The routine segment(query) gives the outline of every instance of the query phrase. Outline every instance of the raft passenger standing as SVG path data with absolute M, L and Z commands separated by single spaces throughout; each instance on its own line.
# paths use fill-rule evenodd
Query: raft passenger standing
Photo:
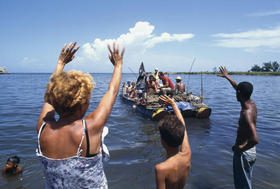
M 232 79 L 230 77 L 226 68 L 224 67 L 219 67 L 221 73 L 218 76 L 226 78 L 231 84 L 236 91 L 236 99 L 240 102 L 241 108 L 240 114 L 239 123 L 235 145 L 232 148 L 233 153 L 234 151 L 233 162 L 234 183 L 236 189 L 252 189 L 252 174 L 253 166 L 256 160 L 256 144 L 258 144 L 259 140 L 256 129 L 257 111 L 256 104 L 250 98 L 253 91 L 253 85 L 248 82 L 243 82 L 237 83 Z
M 158 68 L 155 68 L 155 72 L 154 72 L 153 76 L 156 80 L 158 84 L 159 83 L 159 79 L 160 81 L 159 76 Z

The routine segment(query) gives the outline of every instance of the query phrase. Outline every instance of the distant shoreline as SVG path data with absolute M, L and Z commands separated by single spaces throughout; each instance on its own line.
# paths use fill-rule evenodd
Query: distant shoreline
M 280 76 L 280 72 L 229 72 L 230 75 L 251 75 L 268 76 Z M 220 73 L 221 72 L 164 72 L 164 74 L 179 75 L 185 75 L 189 74 L 196 75 L 201 74 L 201 73 L 205 75 L 216 75 Z M 53 74 L 51 73 L 46 73 L 38 72 L 40 73 L 33 72 L 29 73 L 17 72 L 13 73 L 7 72 L 0 72 L 0 74 Z M 95 72 L 89 74 L 112 74 L 111 72 L 105 73 L 93 73 Z M 124 72 L 122 73 L 125 74 L 132 74 L 134 73 Z M 145 73 L 154 74 L 151 72 L 147 72 Z
M 229 72 L 230 75 L 263 75 L 276 76 L 280 76 L 280 72 Z M 178 74 L 176 75 L 181 74 L 203 74 L 216 75 L 220 73 L 221 72 L 166 72 L 166 74 Z

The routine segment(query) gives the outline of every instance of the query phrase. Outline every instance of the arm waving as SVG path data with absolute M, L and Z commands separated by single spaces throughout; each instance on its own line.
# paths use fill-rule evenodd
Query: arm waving
M 108 91 L 105 94 L 101 100 L 96 110 L 91 113 L 86 117 L 88 123 L 88 127 L 91 131 L 93 129 L 99 131 L 97 132 L 101 132 L 110 114 L 114 104 L 116 97 L 118 93 L 121 79 L 122 67 L 123 61 L 123 57 L 125 49 L 123 48 L 122 52 L 119 52 L 119 46 L 114 43 L 113 46 L 113 50 L 108 44 L 109 54 L 109 58 L 114 67 L 114 69 L 112 77 L 110 82 Z
M 174 100 L 169 97 L 170 96 L 164 95 L 159 97 L 162 102 L 164 102 L 165 105 L 171 105 L 173 109 L 175 114 L 179 120 L 183 123 L 183 124 L 186 128 L 186 125 L 183 117 L 177 105 L 174 101 Z M 185 152 L 189 154 L 190 157 L 191 155 L 191 150 L 188 139 L 187 130 L 185 127 L 185 132 L 184 137 L 182 144 L 181 150 L 179 151 L 184 152 Z
M 236 91 L 238 83 L 236 82 L 231 78 L 230 77 L 226 68 L 221 66 L 219 68 L 221 73 L 217 75 L 217 76 L 225 78 L 231 83 L 232 86 Z
M 58 74 L 62 72 L 64 68 L 65 65 L 73 60 L 75 54 L 79 48 L 79 46 L 78 46 L 74 49 L 76 42 L 72 43 L 71 43 L 67 46 L 65 43 L 64 45 L 61 52 L 58 60 L 57 65 L 53 73 L 54 74 Z M 52 105 L 46 102 L 45 102 L 42 108 L 38 121 L 36 126 L 37 132 L 38 132 L 43 122 L 51 121 L 55 121 L 54 115 L 55 117 L 55 111 Z

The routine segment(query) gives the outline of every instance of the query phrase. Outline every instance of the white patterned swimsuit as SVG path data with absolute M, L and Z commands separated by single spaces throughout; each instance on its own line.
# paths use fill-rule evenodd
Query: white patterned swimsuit
M 42 131 L 46 124 L 45 122 L 41 127 L 38 134 L 38 144 L 37 155 L 41 162 L 44 174 L 45 174 L 46 182 L 45 188 L 65 188 L 69 189 L 73 188 L 77 189 L 78 188 L 108 188 L 107 180 L 104 172 L 103 161 L 107 161 L 109 158 L 109 153 L 107 148 L 103 142 L 104 138 L 108 132 L 108 128 L 104 127 L 102 135 L 102 141 L 99 153 L 93 157 L 80 157 L 82 151 L 81 147 L 85 134 L 86 129 L 86 125 L 84 120 L 82 120 L 84 128 L 84 133 L 77 151 L 77 156 L 61 159 L 55 159 L 49 158 L 43 155 L 40 148 L 40 135 Z

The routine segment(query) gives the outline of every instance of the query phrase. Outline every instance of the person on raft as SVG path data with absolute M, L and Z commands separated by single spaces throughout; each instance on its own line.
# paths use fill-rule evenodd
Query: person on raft
M 176 79 L 176 86 L 175 86 L 177 93 L 184 93 L 185 91 L 185 84 L 180 80 L 182 80 L 180 76 L 179 75 Z
M 158 87 L 161 89 L 161 90 L 163 94 L 167 94 L 174 95 L 175 93 L 175 87 L 170 78 L 164 75 L 163 72 L 159 72 L 159 78 L 162 80 L 163 86 Z
M 158 92 L 159 91 L 158 87 L 157 82 L 153 75 L 149 75 L 149 80 L 146 81 L 147 94 L 153 94 Z

